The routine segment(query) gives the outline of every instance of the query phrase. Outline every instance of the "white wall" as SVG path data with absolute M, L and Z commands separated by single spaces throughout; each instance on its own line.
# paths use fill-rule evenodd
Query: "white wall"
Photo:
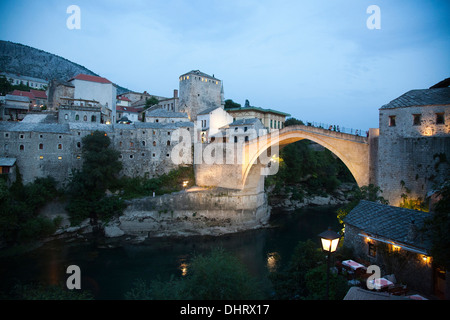
M 75 86 L 74 95 L 74 99 L 79 99 L 94 100 L 105 106 L 112 111 L 112 123 L 115 123 L 116 119 L 116 101 L 117 91 L 115 86 L 111 83 L 101 83 L 75 79 L 71 83 Z

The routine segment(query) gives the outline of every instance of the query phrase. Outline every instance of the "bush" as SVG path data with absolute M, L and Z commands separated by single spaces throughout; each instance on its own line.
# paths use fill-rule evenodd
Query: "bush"
M 28 220 L 22 224 L 19 233 L 19 241 L 24 242 L 28 242 L 48 236 L 52 235 L 56 230 L 55 224 L 50 219 L 42 217 L 35 217 L 37 218 L 32 218 Z
M 142 279 L 135 282 L 132 289 L 125 294 L 126 299 L 186 300 L 239 300 L 258 299 L 262 298 L 260 286 L 250 275 L 243 264 L 235 257 L 221 249 L 215 249 L 207 255 L 198 255 L 194 257 L 189 267 L 187 275 L 183 278 L 176 278 L 172 276 L 169 281 L 153 280 L 149 286 Z

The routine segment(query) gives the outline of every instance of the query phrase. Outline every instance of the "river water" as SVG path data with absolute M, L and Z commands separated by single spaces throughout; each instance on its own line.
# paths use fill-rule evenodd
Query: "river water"
M 14 283 L 40 282 L 46 284 L 64 284 L 69 274 L 65 273 L 69 265 L 80 266 L 82 279 L 82 289 L 89 289 L 97 299 L 124 299 L 124 295 L 132 286 L 136 279 L 150 280 L 158 278 L 165 280 L 172 275 L 181 277 L 188 271 L 190 258 L 197 253 L 208 253 L 211 249 L 220 247 L 237 256 L 245 265 L 251 274 L 262 282 L 267 291 L 270 292 L 270 282 L 267 277 L 269 273 L 278 270 L 287 264 L 298 242 L 310 239 L 319 243 L 318 234 L 330 226 L 337 231 L 339 226 L 336 216 L 336 207 L 317 207 L 313 208 L 305 208 L 289 212 L 273 211 L 269 228 L 254 230 L 215 237 L 209 236 L 200 236 L 180 238 L 150 238 L 139 244 L 135 244 L 123 240 L 67 239 L 55 240 L 29 252 L 14 257 L 0 258 L 0 292 L 7 294 Z

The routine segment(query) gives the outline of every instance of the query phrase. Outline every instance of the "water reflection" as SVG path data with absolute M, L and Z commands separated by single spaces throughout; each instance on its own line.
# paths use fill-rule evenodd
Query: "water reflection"
M 281 271 L 289 261 L 297 242 L 312 239 L 320 245 L 316 235 L 331 225 L 335 230 L 339 227 L 334 208 L 317 208 L 291 212 L 287 214 L 273 215 L 271 222 L 272 228 L 244 232 L 217 237 L 161 238 L 150 238 L 141 244 L 134 244 L 123 241 L 114 244 L 114 248 L 109 245 L 111 240 L 103 247 L 93 246 L 91 240 L 60 240 L 50 243 L 20 256 L 5 258 L 0 258 L 0 293 L 7 293 L 19 281 L 23 283 L 41 281 L 47 284 L 65 283 L 67 278 L 66 270 L 68 265 L 77 265 L 81 268 L 82 282 L 82 289 L 91 290 L 97 299 L 123 299 L 125 292 L 130 289 L 136 279 L 151 281 L 159 278 L 165 280 L 174 275 L 184 277 L 188 274 L 191 260 L 198 254 L 207 254 L 214 248 L 221 248 L 233 254 L 245 265 L 252 276 L 264 282 L 269 288 L 271 284 L 266 274 Z

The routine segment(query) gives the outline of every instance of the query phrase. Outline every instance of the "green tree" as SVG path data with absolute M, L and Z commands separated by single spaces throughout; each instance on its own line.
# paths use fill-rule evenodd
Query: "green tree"
M 319 266 L 308 271 L 305 276 L 305 280 L 307 292 L 308 292 L 304 299 L 311 300 L 323 300 L 326 296 L 326 288 L 327 286 L 326 281 L 327 265 L 323 264 Z M 329 300 L 342 300 L 345 296 L 349 289 L 346 278 L 330 272 L 329 279 Z
M 50 177 L 46 178 L 37 178 L 34 182 L 24 186 L 20 179 L 8 189 L 4 180 L 0 178 L 0 239 L 10 244 L 30 242 L 52 234 L 56 231 L 57 226 L 55 222 L 45 217 L 39 216 L 39 211 L 45 204 L 59 195 L 55 180 Z
M 241 104 L 237 103 L 230 99 L 228 99 L 223 102 L 225 102 L 224 109 L 230 109 L 237 108 L 241 108 Z
M 290 118 L 285 121 L 285 127 L 295 125 L 304 125 L 304 123 L 302 121 L 295 118 Z
M 159 102 L 160 101 L 156 98 L 152 96 L 151 98 L 146 99 L 145 105 L 144 109 L 147 109 L 153 106 L 158 104 Z
M 297 245 L 286 269 L 278 272 L 272 273 L 270 276 L 275 292 L 274 298 L 282 300 L 297 300 L 306 297 L 308 294 L 307 281 L 306 276 L 309 271 L 322 264 L 326 263 L 324 255 L 318 245 L 309 239 L 307 242 L 300 241 Z
M 1 77 L 0 75 L 0 95 L 5 95 L 12 91 L 13 91 L 13 87 L 10 82 L 6 79 L 6 77 L 2 75 Z
M 450 244 L 450 181 L 446 181 L 438 192 L 440 199 L 436 204 L 434 208 L 434 213 L 432 217 L 425 222 L 423 231 L 427 233 L 431 240 L 431 254 L 436 264 L 443 266 L 446 270 L 450 270 L 450 249 L 449 251 Z
M 343 220 L 348 213 L 355 207 L 356 207 L 361 200 L 366 200 L 383 204 L 389 204 L 388 200 L 381 196 L 382 191 L 379 187 L 372 184 L 356 188 L 352 191 L 352 201 L 337 210 L 337 217 L 339 221 L 342 226 L 344 224 Z
M 148 285 L 142 280 L 136 281 L 131 289 L 124 295 L 128 299 L 145 300 L 149 299 L 164 300 L 239 300 L 258 299 L 262 298 L 261 290 L 259 285 L 253 277 L 251 277 L 244 265 L 233 255 L 224 251 L 223 249 L 216 249 L 205 255 L 196 255 L 192 260 L 188 267 L 188 274 L 183 278 L 176 278 L 172 276 L 169 281 L 155 280 Z
M 69 290 L 62 285 L 45 285 L 40 283 L 22 284 L 19 283 L 14 286 L 12 293 L 12 298 L 19 300 L 93 300 L 93 296 L 90 292 L 86 291 Z
M 71 215 L 71 223 L 76 224 L 89 217 L 92 225 L 97 225 L 99 216 L 109 216 L 112 212 L 105 213 L 106 208 L 101 204 L 108 204 L 103 200 L 107 189 L 117 184 L 117 178 L 119 173 L 122 168 L 122 164 L 119 160 L 119 152 L 110 147 L 111 141 L 105 132 L 96 131 L 89 135 L 84 137 L 82 141 L 82 156 L 84 160 L 81 171 L 73 171 L 71 179 L 68 188 L 69 201 L 67 209 Z M 122 205 L 109 207 L 115 212 Z

